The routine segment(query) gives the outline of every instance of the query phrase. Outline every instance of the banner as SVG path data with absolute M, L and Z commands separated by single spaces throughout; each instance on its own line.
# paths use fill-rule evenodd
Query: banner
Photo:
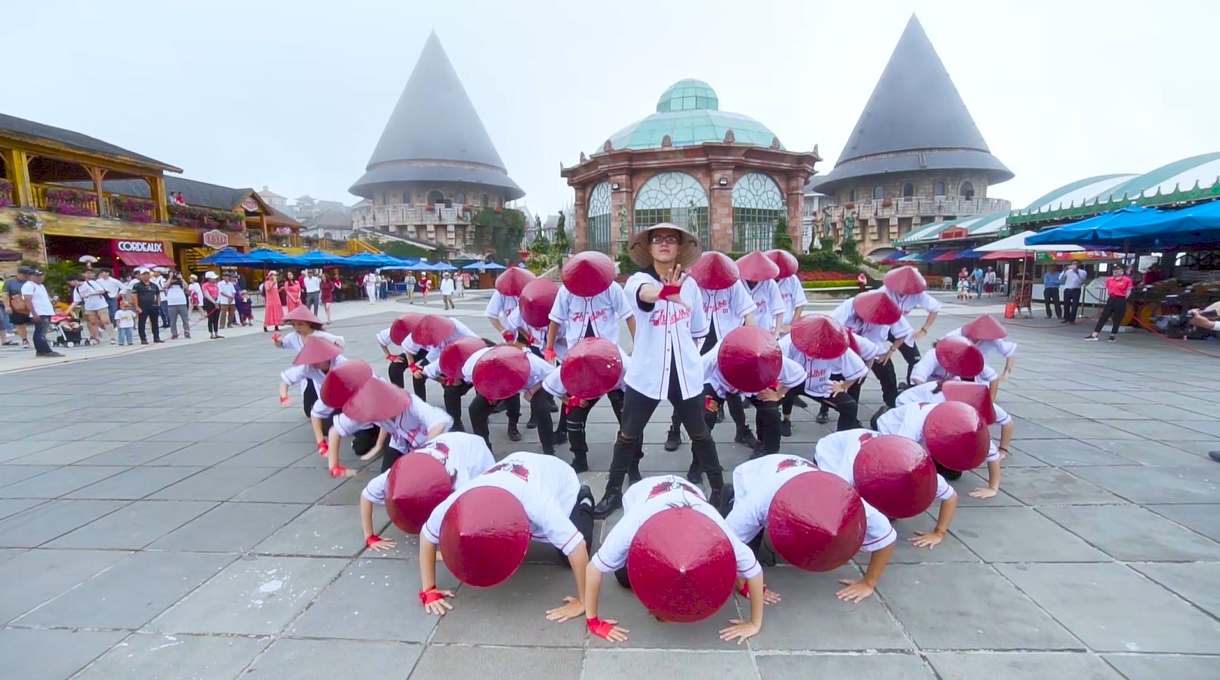
M 165 254 L 165 247 L 163 242 L 159 241 L 112 240 L 112 251 L 115 255 L 119 255 L 123 253 L 148 253 Z

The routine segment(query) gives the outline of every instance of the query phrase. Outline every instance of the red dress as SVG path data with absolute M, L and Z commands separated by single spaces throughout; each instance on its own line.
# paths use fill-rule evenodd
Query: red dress
M 284 288 L 287 304 L 287 310 L 290 312 L 301 306 L 301 285 L 292 279 L 290 279 L 284 284 Z
M 274 278 L 266 280 L 262 286 L 266 301 L 263 324 L 264 328 L 273 327 L 277 327 L 283 324 L 283 306 L 281 305 L 278 286 Z

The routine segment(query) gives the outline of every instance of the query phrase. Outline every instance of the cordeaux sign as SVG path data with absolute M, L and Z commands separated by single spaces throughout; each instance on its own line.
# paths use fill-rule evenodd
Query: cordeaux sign
M 117 253 L 154 253 L 165 254 L 164 243 L 159 241 L 138 241 L 116 240 L 112 242 L 113 251 Z

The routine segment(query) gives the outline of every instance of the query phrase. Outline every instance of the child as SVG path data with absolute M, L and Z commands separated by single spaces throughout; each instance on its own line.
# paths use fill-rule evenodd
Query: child
M 410 334 L 415 325 L 422 319 L 424 315 L 413 313 L 406 313 L 395 319 L 391 326 L 380 331 L 376 335 L 376 339 L 386 359 L 390 364 L 388 370 L 388 376 L 391 383 L 398 387 L 405 389 L 405 375 L 411 364 L 424 358 L 427 353 L 420 349 L 413 357 L 404 352 L 396 353 L 390 349 L 393 345 L 402 348 L 402 344 Z M 420 390 L 415 390 L 418 397 Z
M 521 395 L 530 404 L 531 418 L 536 425 L 542 452 L 554 456 L 554 436 L 549 394 L 542 388 L 542 382 L 555 368 L 527 349 L 529 338 L 518 331 L 513 343 L 479 350 L 468 358 L 462 369 L 464 381 L 473 385 L 477 393 L 469 407 L 472 431 L 486 440 L 490 445 L 488 420 L 498 401 L 508 400 L 509 440 L 519 441 L 521 437 L 517 425 L 520 415 Z
M 505 329 L 505 322 L 509 313 L 518 305 L 520 295 L 526 284 L 536 278 L 533 273 L 521 267 L 514 266 L 501 273 L 496 279 L 495 287 L 484 312 L 498 333 L 503 333 Z
M 629 360 L 621 348 L 607 340 L 591 337 L 579 341 L 567 355 L 559 370 L 552 371 L 543 381 L 542 388 L 555 397 L 566 400 L 562 408 L 562 418 L 566 425 L 573 459 L 571 465 L 576 473 L 588 471 L 587 451 L 588 447 L 585 432 L 588 415 L 602 395 L 608 398 L 617 420 L 621 423 L 623 400 L 623 380 Z
M 281 319 L 292 327 L 293 331 L 281 336 L 278 332 L 272 335 L 273 344 L 279 348 L 300 352 L 309 337 L 317 337 L 332 343 L 341 350 L 345 347 L 345 341 L 343 337 L 323 331 L 323 323 L 306 307 L 299 306 Z M 307 417 L 312 417 L 313 407 L 318 398 L 316 387 L 312 381 L 307 381 L 302 392 L 304 409 Z
M 948 332 L 945 337 L 964 337 L 971 342 L 983 352 L 984 356 L 991 354 L 1004 357 L 1005 365 L 998 379 L 1002 381 L 1008 379 L 1015 367 L 1016 359 L 1017 343 L 1007 340 L 1008 334 L 1002 324 L 989 315 L 982 315 L 961 327 Z
M 120 308 L 115 317 L 115 322 L 118 329 L 118 345 L 133 345 L 133 332 L 136 321 L 136 314 L 130 310 L 130 305 L 127 299 L 124 298 L 119 301 Z
M 440 353 L 446 346 L 464 337 L 480 337 L 463 323 L 445 316 L 433 315 L 426 315 L 415 324 L 399 344 L 405 350 L 406 354 L 415 357 L 414 368 L 422 368 L 439 360 Z M 413 383 L 413 392 L 422 400 L 426 400 L 426 380 L 416 374 Z
M 281 373 L 281 383 L 279 389 L 279 397 L 282 405 L 289 404 L 288 388 L 306 381 L 310 383 L 315 395 L 331 369 L 336 367 L 347 361 L 338 346 L 315 335 L 306 339 L 301 350 L 294 359 L 293 366 Z M 318 398 L 309 407 L 309 415 L 319 453 L 325 455 L 328 449 L 323 421 L 334 417 L 334 410 Z
M 832 407 L 838 412 L 837 430 L 841 431 L 859 427 L 857 399 L 850 392 L 853 385 L 867 376 L 868 368 L 865 362 L 851 347 L 851 339 L 846 329 L 833 318 L 822 314 L 815 314 L 798 319 L 792 326 L 791 333 L 779 343 L 786 358 L 798 364 L 806 374 L 800 385 L 789 391 L 782 405 L 781 433 L 791 437 L 790 417 L 797 397 L 803 394 L 814 398 L 827 410 Z
M 959 277 L 957 281 L 957 299 L 959 303 L 967 303 L 969 298 L 970 285 L 968 279 L 964 277 Z

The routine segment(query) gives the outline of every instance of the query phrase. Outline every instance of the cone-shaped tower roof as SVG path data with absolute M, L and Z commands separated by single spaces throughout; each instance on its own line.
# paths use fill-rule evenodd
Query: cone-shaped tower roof
M 434 30 L 430 35 L 366 168 L 366 174 L 349 189 L 354 194 L 370 198 L 375 185 L 422 181 L 470 183 L 498 187 L 510 201 L 524 196 L 524 192 L 511 180 L 495 147 Z
M 918 19 L 912 15 L 832 172 L 812 185 L 820 192 L 832 192 L 846 180 L 889 173 L 928 170 L 966 169 L 989 172 L 992 184 L 1009 180 L 1015 175 L 993 155 Z

